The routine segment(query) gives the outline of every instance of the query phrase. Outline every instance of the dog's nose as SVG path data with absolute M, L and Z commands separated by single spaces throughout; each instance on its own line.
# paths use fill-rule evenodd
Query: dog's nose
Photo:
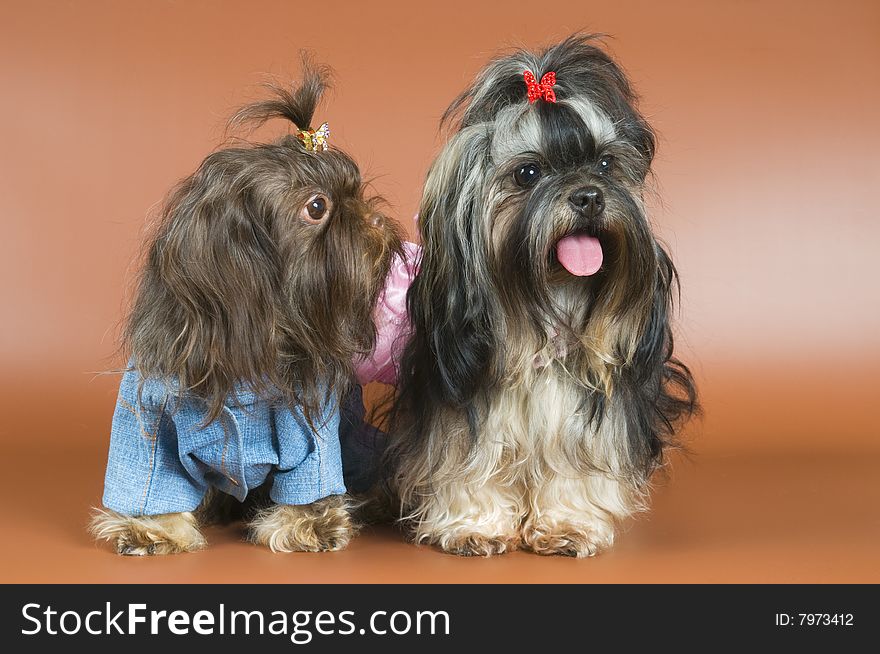
M 598 216 L 603 211 L 605 206 L 603 193 L 597 186 L 587 186 L 576 190 L 569 197 L 569 201 L 573 208 L 577 211 L 588 217 Z

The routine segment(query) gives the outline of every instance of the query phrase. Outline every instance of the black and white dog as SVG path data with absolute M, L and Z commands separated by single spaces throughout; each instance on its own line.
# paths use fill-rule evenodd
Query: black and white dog
M 589 36 L 577 35 L 541 53 L 521 51 L 491 62 L 443 116 L 455 131 L 429 171 L 418 218 L 424 248 L 420 270 L 407 298 L 413 333 L 402 362 L 399 396 L 392 416 L 389 483 L 415 539 L 463 555 L 491 555 L 522 547 L 538 553 L 589 556 L 613 544 L 615 522 L 645 507 L 648 479 L 658 466 L 680 420 L 697 411 L 696 391 L 689 369 L 674 358 L 669 314 L 677 283 L 675 266 L 652 233 L 642 196 L 655 149 L 654 133 L 635 105 L 635 95 L 620 67 Z

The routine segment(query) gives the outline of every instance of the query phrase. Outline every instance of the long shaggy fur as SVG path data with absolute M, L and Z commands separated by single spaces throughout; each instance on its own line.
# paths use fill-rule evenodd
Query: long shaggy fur
M 446 112 L 445 120 L 455 131 L 429 171 L 419 213 L 424 258 L 407 300 L 413 335 L 403 357 L 399 395 L 392 414 L 392 443 L 387 456 L 389 485 L 415 538 L 457 553 L 486 555 L 526 546 L 536 552 L 588 556 L 612 544 L 615 522 L 644 506 L 647 482 L 673 440 L 677 423 L 697 410 L 696 392 L 689 370 L 674 357 L 670 317 L 677 276 L 671 259 L 651 231 L 642 196 L 656 145 L 653 131 L 636 107 L 636 97 L 620 67 L 588 36 L 577 35 L 541 53 L 520 51 L 492 62 Z M 581 230 L 599 237 L 606 258 L 602 271 L 591 277 L 573 277 L 556 261 L 555 246 L 566 235 Z M 557 103 L 528 103 L 522 75 L 528 69 L 539 77 L 555 70 Z M 601 216 L 587 219 L 569 206 L 570 193 L 589 184 L 600 189 L 606 202 Z M 513 172 L 526 161 L 539 164 L 543 173 L 536 186 L 526 189 L 515 185 Z M 613 156 L 614 168 L 609 174 L 599 163 Z
M 356 163 L 336 147 L 322 152 L 308 152 L 293 134 L 273 142 L 226 148 L 209 155 L 194 174 L 183 180 L 169 196 L 149 248 L 134 304 L 124 334 L 124 347 L 143 377 L 170 380 L 183 396 L 202 398 L 208 408 L 206 422 L 216 419 L 228 399 L 243 389 L 302 408 L 309 423 L 331 396 L 342 396 L 354 376 L 353 361 L 372 350 L 375 337 L 372 310 L 400 241 L 394 226 L 379 215 L 376 199 L 367 197 Z M 131 518 L 103 513 L 95 520 L 95 533 L 136 554 L 194 550 L 205 545 L 193 515 Z M 342 516 L 345 502 L 332 498 L 333 512 L 279 506 L 272 521 L 281 537 L 256 538 L 277 550 L 328 549 L 344 545 L 354 530 Z M 308 129 L 327 82 L 327 71 L 305 60 L 303 83 L 291 90 L 272 86 L 273 97 L 243 108 L 230 120 L 233 127 L 282 117 L 296 130 Z M 323 220 L 309 222 L 305 207 L 317 194 L 327 198 L 328 210 Z M 209 507 L 198 514 L 205 520 L 225 517 Z
M 165 204 L 158 229 L 150 247 L 137 295 L 125 332 L 124 344 L 144 376 L 172 377 L 183 392 L 204 398 L 210 406 L 209 419 L 217 418 L 225 401 L 241 383 L 258 394 L 280 391 L 288 402 L 305 408 L 307 417 L 317 409 L 329 394 L 344 387 L 352 377 L 352 359 L 371 350 L 375 336 L 371 313 L 399 240 L 392 227 L 379 219 L 380 229 L 372 223 L 377 215 L 376 200 L 366 199 L 358 168 L 349 156 L 334 148 L 322 153 L 307 152 L 293 135 L 272 143 L 224 149 L 208 156 L 196 172 L 178 185 Z M 235 124 L 278 117 L 290 120 L 297 129 L 307 129 L 326 83 L 321 70 L 306 68 L 305 81 L 291 92 L 277 87 L 275 97 L 241 109 L 232 119 Z M 336 199 L 330 216 L 322 226 L 305 224 L 299 215 L 308 199 L 319 190 Z
M 266 546 L 274 552 L 308 551 L 315 552 L 340 550 L 345 548 L 358 529 L 358 525 L 352 520 L 351 513 L 354 507 L 349 499 L 341 496 L 332 496 L 305 506 L 273 505 L 263 509 L 249 522 L 249 536 L 252 542 Z
M 90 524 L 90 531 L 97 540 L 104 540 L 114 544 L 119 554 L 133 556 L 170 554 L 197 551 L 206 547 L 207 543 L 200 531 L 195 517 L 190 512 L 137 517 L 124 515 L 114 511 L 103 509 L 95 509 Z

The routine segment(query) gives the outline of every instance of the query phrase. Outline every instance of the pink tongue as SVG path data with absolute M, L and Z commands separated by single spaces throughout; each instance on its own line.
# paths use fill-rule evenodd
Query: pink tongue
M 589 276 L 595 274 L 601 267 L 603 260 L 603 253 L 601 245 L 597 238 L 582 233 L 561 238 L 556 247 L 558 260 L 570 274 L 577 276 Z

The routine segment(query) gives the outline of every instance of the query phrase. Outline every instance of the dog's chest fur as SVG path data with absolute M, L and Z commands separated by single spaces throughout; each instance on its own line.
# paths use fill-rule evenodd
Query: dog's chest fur
M 554 337 L 537 355 L 515 357 L 516 366 L 492 395 L 480 437 L 489 448 L 497 450 L 499 465 L 525 477 L 539 478 L 549 474 L 578 476 L 598 470 L 615 474 L 618 469 L 617 453 L 625 425 L 618 424 L 612 408 L 607 407 L 600 425 L 590 418 L 592 414 L 588 392 L 566 367 L 566 351 L 571 349 Z

